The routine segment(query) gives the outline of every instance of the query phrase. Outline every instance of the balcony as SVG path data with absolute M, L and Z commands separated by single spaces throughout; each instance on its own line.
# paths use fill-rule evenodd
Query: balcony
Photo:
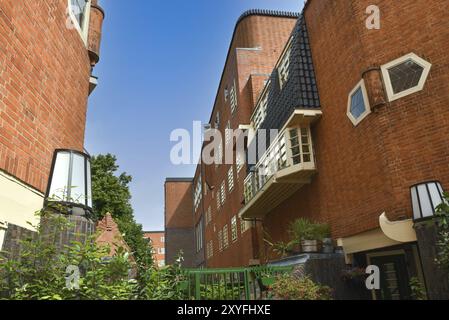
M 311 112 L 296 110 L 283 129 L 258 162 L 246 178 L 244 184 L 244 192 L 245 204 L 240 213 L 241 217 L 247 219 L 260 219 L 287 199 L 303 186 L 311 183 L 311 179 L 317 171 L 316 168 L 310 125 L 321 116 L 321 111 L 315 111 Z

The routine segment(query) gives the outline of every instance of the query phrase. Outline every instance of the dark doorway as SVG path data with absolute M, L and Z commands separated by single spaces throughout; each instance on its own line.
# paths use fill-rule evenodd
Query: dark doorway
M 391 255 L 370 257 L 370 264 L 378 266 L 380 270 L 380 283 L 381 289 L 375 291 L 375 296 L 377 300 L 407 300 L 411 299 L 411 293 L 409 284 L 410 280 L 408 272 L 405 254 L 399 254 L 395 255 Z

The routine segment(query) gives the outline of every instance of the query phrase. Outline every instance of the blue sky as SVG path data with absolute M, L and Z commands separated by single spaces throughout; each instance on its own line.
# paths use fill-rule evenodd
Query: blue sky
M 145 230 L 163 230 L 164 199 L 163 186 L 166 177 L 180 177 L 193 176 L 194 166 L 173 166 L 170 161 L 170 151 L 173 145 L 169 139 L 172 130 L 178 128 L 191 129 L 193 120 L 208 122 L 231 38 L 237 18 L 246 10 L 255 8 L 294 11 L 299 11 L 303 4 L 303 0 L 194 0 L 190 1 L 176 0 L 133 0 L 127 1 L 101 0 L 101 4 L 106 11 L 101 52 L 101 60 L 94 73 L 99 77 L 99 86 L 90 98 L 86 132 L 86 149 L 92 154 L 111 153 L 117 156 L 120 169 L 133 176 L 131 187 L 133 197 L 132 202 L 137 221 L 143 225 Z

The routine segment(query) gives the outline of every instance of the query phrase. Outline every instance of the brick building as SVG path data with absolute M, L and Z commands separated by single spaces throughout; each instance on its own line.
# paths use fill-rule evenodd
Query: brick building
M 144 237 L 149 240 L 150 245 L 151 244 L 153 251 L 153 258 L 155 262 L 155 264 L 161 267 L 165 266 L 165 231 L 145 231 L 144 233 Z
M 0 248 L 4 238 L 12 234 L 17 235 L 34 229 L 26 222 L 37 223 L 34 213 L 44 207 L 44 201 L 57 193 L 61 200 L 69 205 L 71 212 L 83 215 L 91 208 L 89 156 L 83 150 L 88 97 L 97 84 L 97 79 L 92 73 L 94 67 L 99 60 L 99 50 L 104 13 L 97 0 L 80 1 L 70 0 L 53 0 L 31 1 L 1 0 L 0 5 Z M 77 191 L 68 191 L 75 183 L 80 187 Z M 56 191 L 61 186 L 65 187 L 65 191 Z M 76 219 L 81 224 L 92 223 Z
M 179 197 L 167 193 L 167 189 L 172 189 L 174 185 L 173 180 L 166 184 L 166 218 L 167 262 L 170 263 L 170 256 L 174 253 L 171 248 L 175 242 L 179 245 L 188 241 L 193 245 L 187 255 L 192 258 L 191 265 L 196 266 L 246 265 L 257 263 L 258 253 L 253 249 L 258 246 L 254 242 L 257 231 L 251 227 L 251 223 L 241 223 L 238 214 L 243 197 L 243 182 L 246 174 L 243 165 L 238 168 L 228 165 L 207 166 L 200 163 L 197 168 L 195 178 L 189 182 L 182 182 L 182 188 L 188 188 L 193 201 L 189 206 L 183 201 L 184 218 L 189 218 L 189 228 L 194 231 L 195 238 L 191 238 L 187 232 L 181 240 L 170 237 L 170 224 L 174 224 L 174 219 L 167 220 L 168 207 L 172 207 Z M 282 51 L 298 16 L 294 13 L 254 10 L 244 13 L 237 21 L 229 49 L 216 98 L 210 119 L 210 125 L 224 133 L 227 128 L 237 129 L 241 124 L 248 124 L 254 104 Z M 238 224 L 237 241 L 229 236 L 220 247 L 216 236 L 231 229 Z M 221 196 L 226 194 L 227 199 Z M 226 185 L 226 190 L 222 189 Z
M 449 20 L 441 9 L 449 4 L 447 0 L 409 2 L 380 0 L 375 2 L 362 0 L 309 0 L 298 17 L 252 11 L 242 19 L 250 25 L 256 20 L 270 19 L 284 23 L 283 29 L 276 23 L 253 24 L 255 34 L 263 37 L 244 37 L 254 41 L 249 47 L 258 47 L 259 51 L 234 49 L 236 80 L 234 88 L 227 62 L 210 123 L 217 128 L 245 128 L 248 132 L 247 153 L 264 138 L 257 129 L 279 129 L 268 149 L 258 153 L 257 165 L 243 165 L 237 160 L 235 165 L 199 165 L 193 184 L 193 208 L 195 225 L 202 223 L 205 229 L 197 228 L 196 236 L 204 237 L 205 266 L 210 267 L 244 266 L 255 263 L 269 263 L 279 259 L 264 240 L 268 237 L 275 242 L 289 240 L 288 228 L 291 222 L 301 217 L 330 224 L 333 240 L 343 251 L 346 264 L 362 267 L 373 264 L 379 266 L 382 278 L 381 289 L 371 293 L 374 299 L 410 299 L 410 278 L 417 277 L 425 287 L 429 298 L 448 298 L 449 292 L 447 277 L 434 263 L 436 249 L 434 216 L 435 206 L 441 202 L 441 192 L 449 188 L 448 110 Z M 380 9 L 380 29 L 368 27 L 367 8 Z M 267 51 L 277 52 L 264 62 L 254 57 Z M 280 43 L 270 40 L 270 32 L 275 32 Z
M 194 224 L 192 212 L 193 205 L 192 186 L 192 178 L 167 178 L 165 184 L 165 208 L 164 212 L 165 228 L 165 240 L 166 244 L 165 251 L 166 259 L 166 264 L 173 264 L 176 260 L 178 255 L 182 250 L 184 259 L 184 265 L 190 267 L 195 266 L 194 231 Z

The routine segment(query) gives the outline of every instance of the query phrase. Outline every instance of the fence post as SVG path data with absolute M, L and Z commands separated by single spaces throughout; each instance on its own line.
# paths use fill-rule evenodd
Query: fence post
M 244 269 L 244 277 L 245 295 L 245 299 L 247 300 L 251 300 L 250 294 L 249 281 L 249 271 L 248 269 Z
M 194 273 L 195 285 L 195 299 L 197 300 L 201 300 L 201 291 L 200 274 L 197 272 Z

